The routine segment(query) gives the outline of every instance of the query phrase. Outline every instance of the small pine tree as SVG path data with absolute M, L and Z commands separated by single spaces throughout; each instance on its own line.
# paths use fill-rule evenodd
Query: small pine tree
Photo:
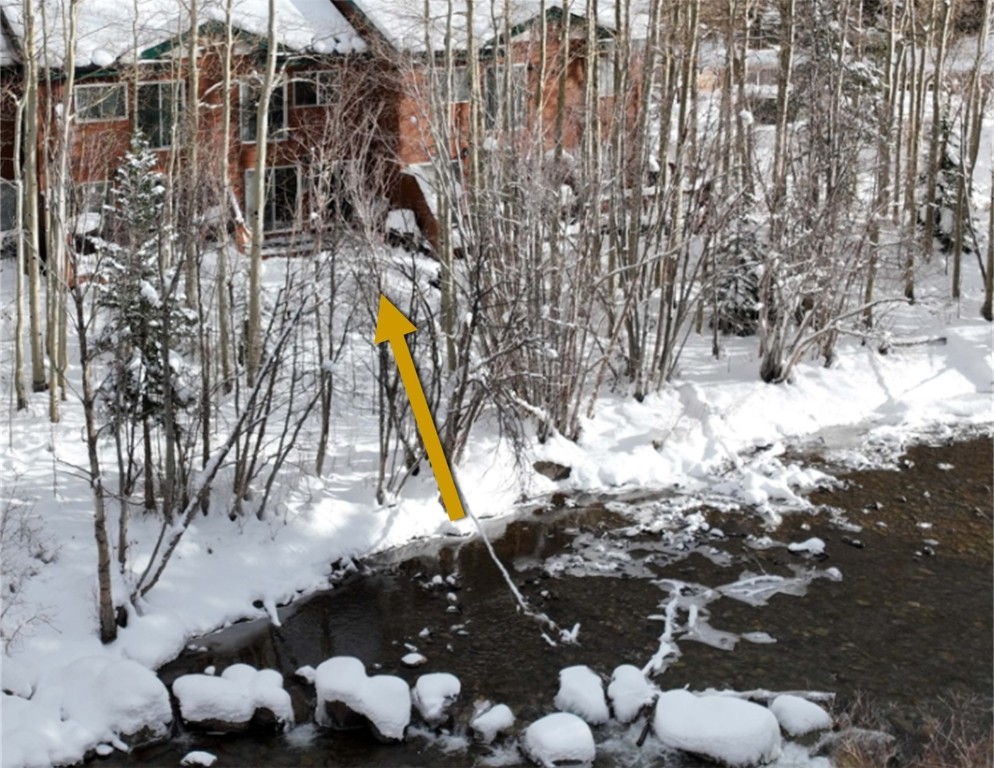
M 193 401 L 184 387 L 176 385 L 184 376 L 177 355 L 169 355 L 169 384 L 168 388 L 164 346 L 166 329 L 169 335 L 169 350 L 176 350 L 192 335 L 194 318 L 170 285 L 170 274 L 161 268 L 160 252 L 170 244 L 174 234 L 163 224 L 165 192 L 164 176 L 156 170 L 157 158 L 140 135 L 135 137 L 117 172 L 113 191 L 119 244 L 105 244 L 101 270 L 102 288 L 97 304 L 105 316 L 98 346 L 109 358 L 108 373 L 99 387 L 101 408 L 105 416 L 105 425 L 114 431 L 141 426 L 145 448 L 146 473 L 151 458 L 150 427 L 154 424 L 163 425 L 168 412 L 178 413 Z M 152 505 L 151 489 L 146 486 L 146 506 Z M 166 409 L 166 392 L 171 393 L 172 408 Z

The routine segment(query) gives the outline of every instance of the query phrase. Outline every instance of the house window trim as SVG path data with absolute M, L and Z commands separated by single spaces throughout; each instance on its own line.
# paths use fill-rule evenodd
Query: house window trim
M 615 58 L 617 54 L 613 41 L 602 45 L 598 51 L 596 60 L 597 72 L 597 94 L 599 99 L 612 98 L 616 96 L 614 76 L 614 68 Z
M 292 75 L 293 93 L 293 108 L 298 109 L 312 109 L 332 106 L 338 101 L 337 94 L 341 91 L 342 71 L 335 69 L 297 71 Z M 315 103 L 302 103 L 298 98 L 298 86 L 302 85 L 312 80 L 315 87 Z M 286 99 L 283 106 L 286 107 Z M 327 80 L 331 82 L 321 82 Z M 320 97 L 324 94 L 325 98 Z
M 286 80 L 283 80 L 273 88 L 273 95 L 278 89 L 282 91 L 282 125 L 275 133 L 270 122 L 266 143 L 286 141 L 289 136 L 289 91 Z M 257 134 L 250 138 L 245 138 L 245 117 L 246 111 L 244 107 L 246 90 L 253 85 L 242 81 L 239 85 L 239 118 L 238 123 L 239 139 L 242 144 L 258 144 Z
M 451 65 L 452 85 L 450 90 L 446 68 L 441 68 L 443 98 L 445 103 L 449 105 L 467 104 L 471 102 L 472 96 L 472 89 L 470 67 L 466 64 L 455 64 Z M 461 98 L 453 98 L 457 94 Z M 457 83 L 463 87 L 457 87 Z
M 502 110 L 499 104 L 496 112 L 491 113 L 489 85 L 491 73 L 495 73 L 497 79 L 495 83 L 500 97 L 510 96 L 513 104 L 513 99 L 520 98 L 520 113 L 516 108 L 512 114 L 513 119 L 508 127 L 513 134 L 528 128 L 530 115 L 529 100 L 529 73 L 530 67 L 528 62 L 512 61 L 510 62 L 495 62 L 486 67 L 483 73 L 484 86 L 483 105 L 484 129 L 490 133 L 499 133 L 505 130 L 508 112 L 508 105 L 506 99 Z M 501 93 L 505 77 L 504 69 L 509 66 L 512 70 L 510 81 L 512 91 L 509 95 Z M 523 73 L 523 77 L 516 75 L 515 71 Z M 516 93 L 520 86 L 520 94 Z
M 103 82 L 99 83 L 78 83 L 73 86 L 73 104 L 75 119 L 79 124 L 88 124 L 114 122 L 121 122 L 129 119 L 129 111 L 127 87 L 127 83 L 121 82 Z M 85 111 L 80 109 L 78 98 L 79 91 L 88 91 L 98 89 L 116 89 L 121 91 L 120 102 L 122 104 L 123 114 L 107 116 L 85 117 Z M 98 106 L 106 99 L 99 99 L 89 106 Z
M 183 80 L 167 78 L 137 82 L 136 105 L 142 88 L 146 86 L 159 86 L 159 100 L 161 106 L 161 85 L 170 84 L 174 86 L 177 97 L 176 101 L 178 108 L 174 110 L 170 117 L 171 120 L 178 120 L 184 109 L 186 94 L 186 85 Z M 172 139 L 176 124 L 174 123 L 170 128 L 169 135 L 170 143 L 158 145 L 151 142 L 151 137 L 143 132 L 143 137 L 149 141 L 149 148 L 154 151 L 168 150 L 173 147 Z M 137 132 L 141 109 L 137 108 L 134 116 L 133 127 Z
M 279 235 L 293 232 L 302 212 L 303 197 L 302 180 L 303 175 L 301 166 L 293 164 L 267 166 L 266 170 L 267 176 L 281 170 L 293 170 L 296 177 L 296 189 L 295 212 L 289 226 L 279 226 L 267 228 L 264 220 L 263 231 L 265 235 Z M 256 214 L 257 208 L 252 205 L 250 198 L 253 188 L 251 177 L 256 173 L 256 168 L 246 168 L 243 177 L 245 192 L 244 197 L 246 218 L 251 221 Z M 267 199 L 264 204 L 268 204 L 268 194 L 273 187 L 267 182 L 264 189 L 264 195 Z

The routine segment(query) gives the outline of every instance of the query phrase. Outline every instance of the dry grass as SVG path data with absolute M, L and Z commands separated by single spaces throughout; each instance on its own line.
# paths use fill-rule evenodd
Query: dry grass
M 994 724 L 990 699 L 985 701 L 975 697 L 957 697 L 939 701 L 936 708 L 945 712 L 940 716 L 931 713 L 925 717 L 920 733 L 916 734 L 918 746 L 911 755 L 902 754 L 883 714 L 863 697 L 857 697 L 849 707 L 837 716 L 837 729 L 822 738 L 814 751 L 830 755 L 836 768 L 994 768 Z

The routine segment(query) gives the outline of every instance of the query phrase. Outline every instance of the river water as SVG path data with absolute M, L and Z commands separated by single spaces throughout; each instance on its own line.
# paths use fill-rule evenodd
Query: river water
M 992 624 L 992 440 L 982 437 L 947 444 L 913 446 L 895 469 L 834 473 L 844 484 L 811 493 L 814 511 L 789 513 L 775 530 L 765 527 L 766 518 L 739 511 L 732 514 L 663 499 L 592 504 L 578 509 L 536 510 L 495 528 L 495 549 L 528 601 L 567 629 L 579 623 L 578 644 L 550 646 L 536 621 L 522 616 L 480 540 L 414 545 L 368 562 L 370 573 L 347 579 L 335 589 L 281 609 L 282 628 L 260 621 L 243 623 L 197 641 L 193 649 L 159 671 L 167 685 L 179 675 L 240 662 L 281 670 L 293 698 L 299 724 L 288 735 L 225 737 L 181 731 L 171 742 L 111 758 L 111 763 L 174 766 L 193 748 L 219 755 L 218 766 L 458 765 L 517 762 L 512 748 L 492 753 L 488 747 L 416 733 L 403 745 L 379 745 L 362 732 L 324 733 L 310 725 L 314 691 L 293 673 L 335 655 L 357 655 L 372 672 L 398 674 L 412 683 L 425 672 L 447 671 L 460 677 L 463 695 L 455 710 L 455 736 L 462 736 L 476 699 L 509 704 L 520 727 L 552 711 L 560 668 L 585 663 L 605 677 L 620 663 L 642 666 L 658 651 L 664 608 L 676 588 L 700 602 L 698 633 L 678 640 L 680 652 L 654 680 L 663 688 L 818 691 L 835 693 L 837 711 L 865 698 L 907 758 L 918 750 L 931 718 L 958 712 L 978 734 L 989 733 L 994 651 Z M 598 730 L 599 764 L 690 765 L 687 759 L 635 747 L 631 730 Z M 790 551 L 783 545 L 819 536 L 826 544 L 824 558 Z M 415 671 L 399 662 L 412 647 L 429 659 Z

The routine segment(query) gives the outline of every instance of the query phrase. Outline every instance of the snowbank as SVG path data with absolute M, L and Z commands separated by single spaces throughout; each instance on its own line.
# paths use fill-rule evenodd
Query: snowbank
M 283 688 L 283 678 L 279 672 L 269 669 L 258 670 L 246 664 L 236 664 L 226 668 L 221 675 L 193 674 L 181 676 L 173 683 L 173 692 L 179 703 L 181 716 L 184 722 L 212 729 L 237 730 L 246 727 L 259 710 L 268 710 L 275 717 L 278 727 L 293 725 L 294 717 L 289 693 Z
M 770 710 L 760 705 L 731 696 L 709 695 L 698 696 L 685 690 L 672 690 L 660 694 L 656 705 L 653 723 L 655 735 L 668 746 L 699 755 L 733 766 L 749 766 L 771 761 L 779 756 L 781 749 L 780 727 L 776 718 Z
M 168 692 L 156 675 L 133 660 L 111 660 L 107 657 L 84 657 L 52 670 L 40 680 L 30 699 L 3 693 L 2 761 L 4 766 L 42 766 L 76 761 L 82 755 L 106 743 L 123 750 L 135 743 L 148 743 L 167 737 L 170 731 L 172 715 Z
M 559 674 L 560 686 L 555 701 L 555 706 L 562 711 L 576 714 L 590 724 L 602 724 L 608 721 L 610 716 L 600 677 L 588 667 L 583 664 L 562 669 Z
M 525 730 L 521 747 L 527 757 L 544 768 L 552 768 L 561 763 L 573 763 L 588 764 L 594 761 L 596 754 L 594 739 L 589 726 L 580 718 L 574 714 L 558 712 L 546 716 L 534 722 Z

